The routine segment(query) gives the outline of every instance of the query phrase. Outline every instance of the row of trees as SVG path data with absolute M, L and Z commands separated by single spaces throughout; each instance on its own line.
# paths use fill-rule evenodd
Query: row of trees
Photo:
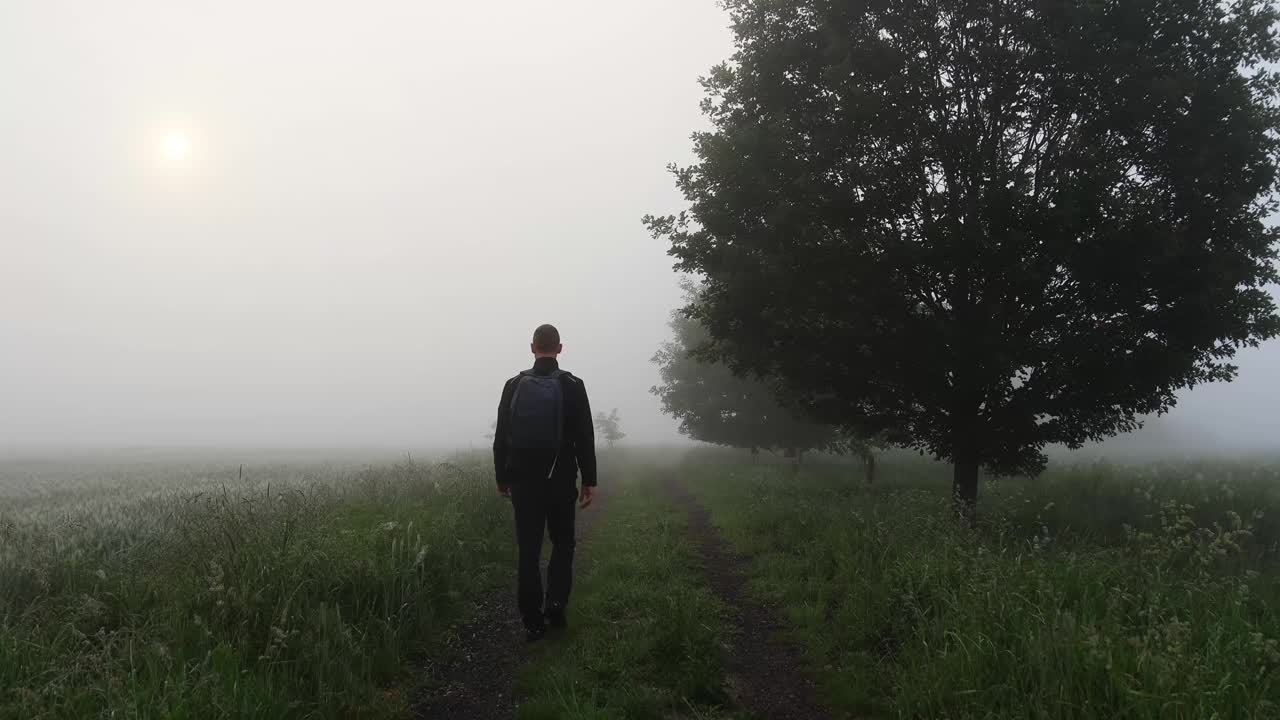
M 745 379 L 731 393 L 733 408 L 693 407 L 668 383 L 658 393 L 689 434 L 713 439 L 730 418 L 760 432 L 799 432 L 810 422 L 920 450 L 953 462 L 956 510 L 973 512 L 980 466 L 996 474 L 1040 472 L 1048 443 L 1072 447 L 1137 428 L 1143 415 L 1170 411 L 1182 388 L 1235 377 L 1234 353 L 1280 333 L 1280 319 L 1266 285 L 1276 282 L 1276 229 L 1270 226 L 1280 153 L 1277 12 L 1272 0 L 887 0 L 857 4 L 837 0 L 728 0 L 737 52 L 703 79 L 710 130 L 694 135 L 695 164 L 672 168 L 688 210 L 644 219 L 654 236 L 668 242 L 678 270 L 699 276 L 703 282 L 677 322 L 675 343 L 659 352 L 659 363 L 676 371 L 695 360 Z M 771 392 L 808 420 L 779 420 L 775 410 L 759 410 Z
M 866 465 L 868 481 L 874 478 L 874 443 L 808 417 L 796 407 L 786 405 L 786 385 L 776 380 L 748 377 L 736 374 L 707 350 L 712 339 L 701 322 L 681 310 L 673 313 L 669 326 L 674 337 L 660 347 L 651 360 L 659 367 L 662 382 L 650 390 L 661 399 L 663 411 L 679 420 L 681 434 L 703 442 L 752 450 L 753 454 L 761 450 L 780 451 L 800 463 L 808 451 L 849 452 L 859 455 Z M 698 306 L 700 289 L 693 281 L 685 281 L 684 290 L 689 306 Z

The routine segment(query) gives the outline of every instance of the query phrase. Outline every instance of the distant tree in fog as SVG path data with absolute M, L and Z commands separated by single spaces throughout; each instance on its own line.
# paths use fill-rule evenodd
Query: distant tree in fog
M 705 290 L 690 312 L 713 336 L 713 352 L 735 369 L 786 379 L 816 416 L 869 436 L 889 429 L 898 442 L 953 462 L 956 510 L 967 515 L 974 509 L 980 466 L 996 474 L 1041 472 L 1046 444 L 1079 445 L 1139 427 L 1142 414 L 1167 412 L 1181 388 L 1235 377 L 1234 352 L 1280 333 L 1280 319 L 1264 286 L 1277 280 L 1275 232 L 1264 221 L 1275 211 L 1278 145 L 1276 12 L 1271 0 L 1118 2 L 1003 0 L 845 2 L 838 0 L 726 0 L 736 35 L 736 54 L 707 77 L 705 111 L 714 129 L 695 135 L 696 164 L 674 170 L 689 212 L 645 219 L 654 236 L 670 241 L 677 268 L 706 278 Z
M 615 407 L 610 414 L 606 415 L 601 411 L 597 412 L 595 419 L 595 425 L 607 442 L 609 448 L 615 447 L 616 442 L 626 437 L 626 434 L 620 430 L 620 420 L 618 415 L 618 411 Z
M 728 366 L 711 358 L 702 357 L 698 351 L 712 340 L 700 322 L 678 311 L 671 318 L 672 339 L 662 345 L 652 359 L 659 369 L 663 383 L 650 389 L 662 402 L 663 411 L 678 420 L 680 433 L 699 441 L 753 450 L 778 448 L 799 461 L 804 451 L 831 448 L 840 437 L 835 428 L 808 419 L 794 409 L 786 409 L 775 397 L 779 389 L 761 380 L 735 376 Z M 685 283 L 686 300 L 696 305 L 698 289 L 693 283 Z

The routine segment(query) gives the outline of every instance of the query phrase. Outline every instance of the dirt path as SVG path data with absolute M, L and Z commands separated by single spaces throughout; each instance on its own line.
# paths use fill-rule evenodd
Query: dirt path
M 734 554 L 711 523 L 709 511 L 675 478 L 668 478 L 665 484 L 666 492 L 687 511 L 689 538 L 701 558 L 703 570 L 710 586 L 725 605 L 731 609 L 731 646 L 728 658 L 729 691 L 736 704 L 756 717 L 772 720 L 817 720 L 830 717 L 830 713 L 816 702 L 813 684 L 802 672 L 801 653 L 795 645 L 781 637 L 785 626 L 775 609 L 750 597 L 741 558 Z
M 512 717 L 515 707 L 512 689 L 515 676 L 528 653 L 523 627 L 515 608 L 514 572 L 510 587 L 504 586 L 489 591 L 478 600 L 471 620 L 459 628 L 447 641 L 450 659 L 442 663 L 428 663 L 423 670 L 433 679 L 429 689 L 420 690 L 411 700 L 413 716 L 422 720 L 506 720 Z M 580 576 L 588 556 L 586 540 L 604 510 L 601 495 L 597 497 L 588 510 L 579 510 L 576 523 L 575 576 Z

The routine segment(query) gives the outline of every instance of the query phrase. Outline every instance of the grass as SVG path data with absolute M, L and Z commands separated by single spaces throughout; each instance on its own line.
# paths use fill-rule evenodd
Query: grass
M 1280 464 L 1223 461 L 1125 465 L 1056 463 L 1043 478 L 984 482 L 975 529 L 949 520 L 947 468 L 894 452 L 881 459 L 877 484 L 866 486 L 859 466 L 817 459 L 800 469 L 734 452 L 655 453 L 617 451 L 606 458 L 607 513 L 583 544 L 568 632 L 534 647 L 516 682 L 518 718 L 740 718 L 726 689 L 727 613 L 703 579 L 684 537 L 685 514 L 667 501 L 655 480 L 676 471 L 712 511 L 715 524 L 748 561 L 753 591 L 782 609 L 828 704 L 843 716 L 862 718 L 1267 718 L 1280 713 Z M 150 463 L 109 468 L 0 464 L 0 718 L 403 717 L 417 656 L 431 653 L 477 592 L 513 584 L 511 516 L 483 462 L 461 460 L 440 465 L 404 462 L 371 467 L 275 464 L 246 468 Z
M 783 606 L 832 707 L 856 717 L 1041 718 L 1264 718 L 1280 712 L 1280 576 L 1276 571 L 1280 490 L 1275 467 L 1240 464 L 1123 467 L 1096 464 L 1055 468 L 1038 481 L 1006 480 L 988 484 L 980 501 L 981 523 L 972 530 L 948 520 L 945 478 L 940 468 L 894 455 L 881 464 L 884 482 L 868 488 L 857 468 L 834 464 L 792 472 L 776 464 L 755 464 L 733 453 L 702 453 L 683 470 L 729 540 L 751 557 L 755 591 Z
M 509 510 L 492 491 L 492 476 L 478 465 L 403 463 L 366 470 L 272 467 L 241 478 L 237 470 L 205 473 L 179 467 L 151 466 L 134 487 L 127 482 L 94 482 L 80 490 L 46 481 L 24 495 L 11 478 L 4 486 L 9 498 L 0 515 L 0 718 L 185 718 L 390 717 L 403 713 L 403 697 L 383 690 L 404 674 L 407 661 L 460 615 L 462 598 L 510 572 Z M 182 485 L 164 487 L 167 474 Z
M 519 720 L 574 720 L 690 718 L 727 718 L 724 667 L 724 609 L 704 585 L 690 548 L 683 542 L 684 514 L 663 497 L 653 473 L 634 464 L 629 475 L 608 485 L 608 512 L 589 538 L 579 545 L 587 559 L 579 568 L 567 634 L 551 637 L 538 647 L 518 678 Z

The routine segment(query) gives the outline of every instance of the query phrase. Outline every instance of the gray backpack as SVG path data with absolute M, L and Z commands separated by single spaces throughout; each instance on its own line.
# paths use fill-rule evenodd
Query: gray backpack
M 545 376 L 529 371 L 522 372 L 517 379 L 510 406 L 509 445 L 517 449 L 541 449 L 558 451 L 563 440 L 564 404 L 562 381 L 563 371 L 557 370 Z

